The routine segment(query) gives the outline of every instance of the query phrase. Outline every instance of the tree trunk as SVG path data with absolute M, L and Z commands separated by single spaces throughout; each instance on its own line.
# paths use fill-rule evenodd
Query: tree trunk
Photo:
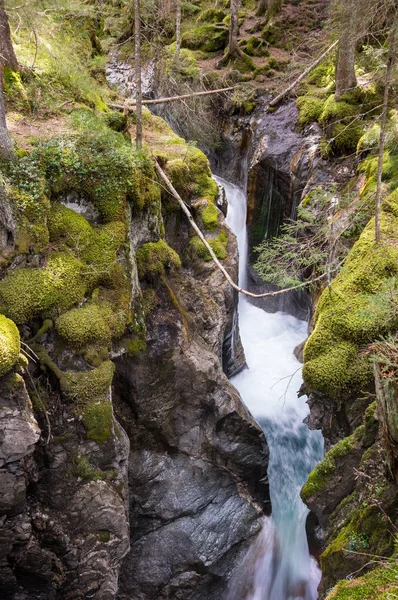
M 19 70 L 19 65 L 12 44 L 10 30 L 7 13 L 6 13 L 4 4 L 4 0 L 0 0 L 0 66 L 6 66 L 12 69 Z
M 355 73 L 355 57 L 359 23 L 358 22 L 358 9 L 357 0 L 344 0 L 341 15 L 341 21 L 342 29 L 339 37 L 339 41 L 337 53 L 336 72 L 335 71 L 336 87 L 335 97 L 338 101 L 343 94 L 357 86 L 357 81 Z
M 392 71 L 396 56 L 397 36 L 398 12 L 390 35 L 389 46 L 389 50 L 387 59 L 385 83 L 382 117 L 380 139 L 379 154 L 377 174 L 376 202 L 375 219 L 375 239 L 378 244 L 381 240 L 380 218 L 381 204 L 382 182 L 383 159 L 385 144 L 389 97 Z
M 176 13 L 176 45 L 175 60 L 177 67 L 179 64 L 180 53 L 181 43 L 181 0 L 177 0 Z
M 229 40 L 229 44 L 228 51 L 229 57 L 237 57 L 241 55 L 240 49 L 238 45 L 239 21 L 238 13 L 240 4 L 240 0 L 230 0 L 230 19 Z
M 14 152 L 13 145 L 6 126 L 5 108 L 2 85 L 3 73 L 4 66 L 17 70 L 19 69 L 19 65 L 12 44 L 8 17 L 4 5 L 4 0 L 0 0 L 0 158 L 4 160 L 12 160 L 14 156 Z
M 142 148 L 142 92 L 141 69 L 141 28 L 140 5 L 140 0 L 134 0 L 135 26 L 135 72 L 136 94 L 136 147 L 139 152 Z
M 2 87 L 2 70 L 0 67 L 0 158 L 7 161 L 12 160 L 14 156 L 14 151 L 12 142 L 6 125 L 5 108 Z

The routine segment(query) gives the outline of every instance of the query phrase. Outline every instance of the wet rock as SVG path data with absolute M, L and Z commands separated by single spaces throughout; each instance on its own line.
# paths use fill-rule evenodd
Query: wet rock
M 267 449 L 262 431 L 245 409 L 237 393 L 228 382 L 221 368 L 221 354 L 227 307 L 234 302 L 219 272 L 209 267 L 205 279 L 194 280 L 187 270 L 155 288 L 160 302 L 148 319 L 146 355 L 133 358 L 125 356 L 116 361 L 115 404 L 118 417 L 129 436 L 132 444 L 129 463 L 131 549 L 124 561 L 120 581 L 119 600 L 162 598 L 217 599 L 224 593 L 229 576 L 247 547 L 251 537 L 259 528 L 260 505 L 269 502 L 266 481 Z

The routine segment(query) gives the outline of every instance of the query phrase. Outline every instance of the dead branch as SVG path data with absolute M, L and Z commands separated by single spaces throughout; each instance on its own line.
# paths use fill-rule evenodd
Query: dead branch
M 255 294 L 243 289 L 236 284 L 220 262 L 200 229 L 195 222 L 188 208 L 156 160 L 155 161 L 155 168 L 160 177 L 165 183 L 170 193 L 178 202 L 185 215 L 186 215 L 191 226 L 205 246 L 214 262 L 233 289 L 247 296 L 255 298 L 260 298 L 280 295 L 296 289 L 301 289 L 306 286 L 324 278 L 327 274 L 323 274 L 307 282 L 285 289 L 259 294 Z
M 192 93 L 182 95 L 165 98 L 154 99 L 146 100 L 142 99 L 142 104 L 149 105 L 158 104 L 180 100 L 196 96 L 202 96 L 221 93 L 233 90 L 235 88 L 233 87 L 224 88 L 215 90 L 209 90 L 198 92 L 190 92 Z M 125 110 L 129 110 L 133 109 L 136 105 L 135 101 L 125 105 L 113 104 L 108 105 L 113 108 L 117 108 Z

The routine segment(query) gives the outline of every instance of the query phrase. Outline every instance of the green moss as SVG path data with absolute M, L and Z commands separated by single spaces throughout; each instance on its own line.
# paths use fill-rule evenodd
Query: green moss
M 341 572 L 341 568 L 346 562 L 348 557 L 353 552 L 362 552 L 357 546 L 366 544 L 366 552 L 373 555 L 380 556 L 385 556 L 391 553 L 393 539 L 389 531 L 389 525 L 384 516 L 376 506 L 368 506 L 356 505 L 347 522 L 334 539 L 330 542 L 320 558 L 323 573 L 327 579 L 335 580 L 335 573 Z
M 118 267 L 116 263 L 117 250 L 121 247 L 126 237 L 126 231 L 125 224 L 119 221 L 114 222 L 93 228 L 91 237 L 88 244 L 82 248 L 82 258 L 87 266 L 85 272 L 92 288 L 101 284 L 106 285 L 111 284 Z
M 218 8 L 211 7 L 202 11 L 196 20 L 199 22 L 215 23 L 223 21 L 223 20 L 227 15 L 226 11 L 222 9 Z
M 180 51 L 178 65 L 176 65 L 175 57 L 176 53 L 176 44 L 175 42 L 166 47 L 167 52 L 165 61 L 164 70 L 166 76 L 170 74 L 173 77 L 179 77 L 183 79 L 190 79 L 193 81 L 197 79 L 201 74 L 198 65 L 197 57 L 193 51 L 186 48 L 181 48 Z
M 336 461 L 337 460 L 347 455 L 353 447 L 357 440 L 359 434 L 354 432 L 354 434 L 342 440 L 332 447 L 322 460 L 310 474 L 307 481 L 301 491 L 301 496 L 304 502 L 312 496 L 317 494 L 322 491 L 322 490 L 335 473 L 337 468 Z
M 178 254 L 162 239 L 157 242 L 152 242 L 145 244 L 137 250 L 136 255 L 139 279 L 146 277 L 152 278 L 156 276 L 164 274 L 166 268 L 178 268 L 182 265 Z
M 109 531 L 105 530 L 98 530 L 94 532 L 100 542 L 104 543 L 108 543 L 110 541 L 111 537 L 111 535 Z
M 75 460 L 74 471 L 76 476 L 84 480 L 89 481 L 93 481 L 104 480 L 106 476 L 103 471 L 93 466 L 90 462 L 87 456 L 77 456 Z
M 58 334 L 66 340 L 73 346 L 77 347 L 81 347 L 91 343 L 100 343 L 108 345 L 112 338 L 119 337 L 123 334 L 127 320 L 126 314 L 122 311 L 116 310 L 106 303 L 99 303 L 89 302 L 80 308 L 75 308 L 61 315 L 56 321 L 55 326 Z
M 248 38 L 241 41 L 239 45 L 243 52 L 250 56 L 268 56 L 269 52 L 266 43 L 262 39 L 255 36 L 252 36 Z
M 87 438 L 101 443 L 105 442 L 111 435 L 113 423 L 113 413 L 111 401 L 109 401 L 92 404 L 87 406 L 84 412 L 83 419 L 84 424 L 87 429 Z
M 0 314 L 0 377 L 1 377 L 11 370 L 18 361 L 20 352 L 20 337 L 18 329 L 13 321 Z
M 126 346 L 128 351 L 131 356 L 135 356 L 141 352 L 145 352 L 145 351 L 147 347 L 146 340 L 139 337 L 135 337 L 134 339 L 128 341 Z
M 111 436 L 113 425 L 113 420 L 112 405 L 108 397 L 109 390 L 111 385 L 115 368 L 111 361 L 107 361 L 102 363 L 99 367 L 90 371 L 78 372 L 70 371 L 65 373 L 61 378 L 61 388 L 64 393 L 74 401 L 76 413 L 81 415 L 85 426 L 87 429 L 87 438 L 102 443 Z
M 201 211 L 201 217 L 203 224 L 207 230 L 213 232 L 217 229 L 218 225 L 218 210 L 216 206 L 212 202 L 208 201 L 205 207 Z
M 207 239 L 210 246 L 215 254 L 217 258 L 222 260 L 228 257 L 227 251 L 228 239 L 226 232 L 222 231 L 217 237 Z M 190 241 L 190 247 L 194 254 L 200 258 L 206 261 L 212 260 L 211 256 L 209 252 L 199 237 L 195 236 Z
M 103 220 L 107 222 L 123 218 L 123 212 L 126 201 L 129 201 L 139 210 L 159 198 L 159 189 L 154 183 L 154 172 L 152 163 L 149 157 L 143 153 L 136 153 L 121 135 L 107 129 L 103 131 L 101 129 L 92 132 L 84 130 L 81 134 L 71 137 L 54 138 L 48 142 L 42 144 L 31 153 L 30 160 L 39 162 L 45 175 L 51 195 L 56 197 L 74 190 L 93 203 L 99 211 Z M 92 122 L 88 118 L 88 125 Z
M 237 71 L 242 74 L 246 74 L 248 77 L 241 77 L 241 81 L 251 80 L 251 76 L 249 74 L 255 70 L 255 64 L 252 58 L 248 55 L 243 53 L 240 57 L 234 58 L 228 60 L 228 66 L 235 71 Z
M 128 121 L 127 117 L 124 113 L 117 111 L 109 111 L 103 114 L 103 118 L 108 127 L 117 132 L 122 132 L 126 130 L 128 126 Z
M 357 108 L 346 102 L 342 101 L 337 101 L 334 94 L 331 94 L 328 98 L 325 103 L 319 120 L 321 124 L 325 124 L 332 120 L 342 120 L 354 117 L 357 112 Z
M 323 101 L 317 98 L 308 96 L 304 96 L 297 99 L 296 104 L 299 111 L 299 126 L 304 127 L 309 124 L 319 119 L 322 113 L 323 107 Z
M 362 443 L 364 447 L 369 448 L 375 443 L 377 435 L 379 429 L 379 425 L 378 421 L 376 417 L 376 402 L 374 402 L 369 405 L 365 412 L 364 421 L 364 433 Z M 361 459 L 364 460 L 364 457 Z
M 191 29 L 183 34 L 181 40 L 181 44 L 183 48 L 187 48 L 193 50 L 201 50 L 205 52 L 213 52 L 224 49 L 226 47 L 228 40 L 228 27 L 222 24 L 201 24 L 196 27 Z
M 86 291 L 86 279 L 82 274 L 82 263 L 69 254 L 61 253 L 54 253 L 49 256 L 46 266 L 39 268 L 21 268 L 9 273 L 0 283 L 0 310 L 17 323 L 25 323 L 38 316 L 49 316 L 56 310 L 68 309 L 74 304 L 82 300 Z
M 323 106 L 322 111 L 319 117 L 319 123 L 324 126 L 329 138 L 329 153 L 335 152 L 339 154 L 355 152 L 358 144 L 362 136 L 364 128 L 363 123 L 359 117 L 360 107 L 351 96 L 341 100 L 337 101 L 333 93 L 327 99 Z
M 371 364 L 360 352 L 360 346 L 371 342 L 378 337 L 396 329 L 398 322 L 397 300 L 398 250 L 396 242 L 398 235 L 398 218 L 388 212 L 381 215 L 382 243 L 377 245 L 374 241 L 374 219 L 370 221 L 351 251 L 341 272 L 334 280 L 330 289 L 325 290 L 319 300 L 315 314 L 316 326 L 305 347 L 303 376 L 308 387 L 322 392 L 331 397 L 340 399 L 345 398 L 353 391 L 364 390 L 373 377 Z
M 193 181 L 193 191 L 195 195 L 204 198 L 215 201 L 218 195 L 218 187 L 212 176 L 209 164 L 207 158 L 201 150 L 192 146 L 188 146 L 186 160 L 188 167 L 191 184 Z
M 234 114 L 250 114 L 255 110 L 258 93 L 258 89 L 251 84 L 242 84 L 235 87 L 234 91 L 230 99 L 231 111 Z
M 334 124 L 332 135 L 332 145 L 335 151 L 341 154 L 348 154 L 356 151 L 359 141 L 363 134 L 363 124 L 359 121 L 355 121 L 348 124 L 340 123 Z
M 384 565 L 360 577 L 355 578 L 348 581 L 340 581 L 334 589 L 327 595 L 326 600 L 392 600 L 395 594 L 394 590 L 396 589 L 398 577 L 398 564 L 396 560 L 389 561 L 391 562 L 383 561 L 379 563 Z
M 357 153 L 373 150 L 378 147 L 379 142 L 380 138 L 380 131 L 381 129 L 379 124 L 374 124 L 368 128 L 358 141 L 357 148 Z
M 50 236 L 50 241 L 55 241 L 64 240 L 67 245 L 73 249 L 80 248 L 85 248 L 90 241 L 92 233 L 92 229 L 89 223 L 80 215 L 75 211 L 68 208 L 58 202 L 52 203 L 47 222 Z
M 311 71 L 306 80 L 311 84 L 321 87 L 326 87 L 333 83 L 335 74 L 335 66 L 331 64 L 323 63 Z
M 382 205 L 382 210 L 387 213 L 389 212 L 393 214 L 395 216 L 393 217 L 398 217 L 398 189 L 396 189 L 390 194 L 386 197 Z

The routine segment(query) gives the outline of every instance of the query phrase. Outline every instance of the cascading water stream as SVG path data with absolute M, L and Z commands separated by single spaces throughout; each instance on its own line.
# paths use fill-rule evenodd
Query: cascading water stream
M 273 517 L 265 518 L 262 531 L 248 552 L 237 578 L 231 584 L 227 600 L 316 600 L 320 574 L 316 561 L 309 554 L 305 525 L 308 510 L 300 498 L 300 490 L 314 466 L 323 457 L 323 440 L 320 432 L 311 430 L 302 422 L 309 412 L 304 398 L 297 399 L 297 391 L 301 384 L 301 367 L 293 353 L 294 347 L 305 339 L 308 324 L 282 312 L 271 314 L 249 303 L 246 297 L 241 295 L 239 302 L 240 332 L 248 367 L 231 379 L 248 408 L 263 428 L 270 451 L 268 471 Z M 239 188 L 215 176 L 216 181 L 225 188 L 228 201 L 227 223 L 237 237 L 239 252 L 239 284 L 245 288 L 248 250 L 246 224 L 246 197 Z

